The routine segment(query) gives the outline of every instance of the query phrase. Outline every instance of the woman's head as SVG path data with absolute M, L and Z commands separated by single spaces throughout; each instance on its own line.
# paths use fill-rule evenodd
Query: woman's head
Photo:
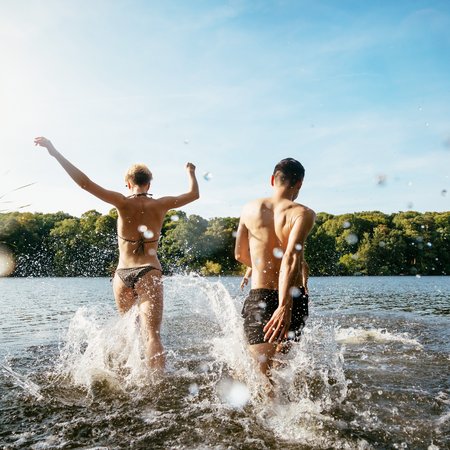
M 125 175 L 125 179 L 126 183 L 135 186 L 144 186 L 149 185 L 152 180 L 152 173 L 145 164 L 133 164 L 128 170 Z

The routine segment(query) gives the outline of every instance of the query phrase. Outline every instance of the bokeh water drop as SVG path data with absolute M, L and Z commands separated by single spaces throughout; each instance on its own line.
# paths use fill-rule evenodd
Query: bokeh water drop
M 246 385 L 240 381 L 225 379 L 218 385 L 219 394 L 223 401 L 233 408 L 237 409 L 241 409 L 247 404 L 250 399 L 250 392 Z
M 10 275 L 14 271 L 15 267 L 15 259 L 13 254 L 11 250 L 7 246 L 0 244 L 0 277 L 5 277 Z
M 276 258 L 280 259 L 282 258 L 284 253 L 282 249 L 277 247 L 276 246 L 273 250 L 273 254 Z
M 154 233 L 150 230 L 148 229 L 144 231 L 143 234 L 146 239 L 150 239 L 154 237 Z
M 199 391 L 199 388 L 197 384 L 195 383 L 193 383 L 189 385 L 189 394 L 193 396 L 194 396 L 198 395 Z

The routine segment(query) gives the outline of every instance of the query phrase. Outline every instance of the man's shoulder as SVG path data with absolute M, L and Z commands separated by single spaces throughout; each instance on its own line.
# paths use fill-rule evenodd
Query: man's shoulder
M 250 211 L 254 211 L 256 207 L 257 208 L 261 207 L 261 206 L 266 203 L 271 199 L 267 198 L 257 198 L 246 203 L 243 208 L 243 212 Z
M 290 214 L 293 220 L 296 220 L 301 217 L 309 219 L 314 221 L 316 216 L 316 214 L 314 210 L 307 206 L 299 203 L 293 202 L 292 208 L 290 210 Z

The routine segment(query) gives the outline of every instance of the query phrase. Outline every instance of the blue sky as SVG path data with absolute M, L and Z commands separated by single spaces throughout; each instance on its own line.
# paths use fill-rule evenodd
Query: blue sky
M 0 196 L 0 209 L 48 212 L 61 210 L 77 215 L 92 208 L 105 213 L 111 208 L 76 187 L 51 157 L 31 144 L 36 135 L 48 136 L 65 156 L 104 187 L 124 192 L 123 174 L 133 162 L 146 162 L 154 173 L 153 193 L 157 196 L 181 193 L 188 184 L 183 167 L 186 160 L 197 164 L 202 198 L 183 210 L 205 216 L 238 216 L 243 204 L 254 197 L 270 195 L 269 178 L 276 161 L 288 156 L 298 158 L 307 170 L 299 201 L 317 210 L 336 214 L 377 209 L 388 213 L 407 210 L 438 211 L 450 210 L 450 3 L 446 1 L 206 1 L 64 1 L 2 0 L 0 7 L 0 48 L 3 60 L 0 75 Z M 12 190 L 28 183 L 36 183 L 24 189 Z M 213 175 L 209 181 L 202 177 L 207 171 Z

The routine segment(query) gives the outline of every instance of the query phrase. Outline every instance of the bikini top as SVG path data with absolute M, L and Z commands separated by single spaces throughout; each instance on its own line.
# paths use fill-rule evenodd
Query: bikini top
M 159 241 L 159 237 L 155 239 L 151 240 L 145 240 L 143 235 L 137 240 L 135 240 L 127 239 L 119 235 L 117 236 L 124 241 L 129 242 L 133 244 L 137 244 L 137 247 L 133 250 L 133 254 L 144 254 L 145 252 L 145 244 L 148 243 L 152 243 L 157 242 Z M 150 197 L 153 195 L 151 194 L 145 193 L 142 193 L 138 194 L 134 194 L 128 197 L 129 198 L 137 197 L 142 196 Z

